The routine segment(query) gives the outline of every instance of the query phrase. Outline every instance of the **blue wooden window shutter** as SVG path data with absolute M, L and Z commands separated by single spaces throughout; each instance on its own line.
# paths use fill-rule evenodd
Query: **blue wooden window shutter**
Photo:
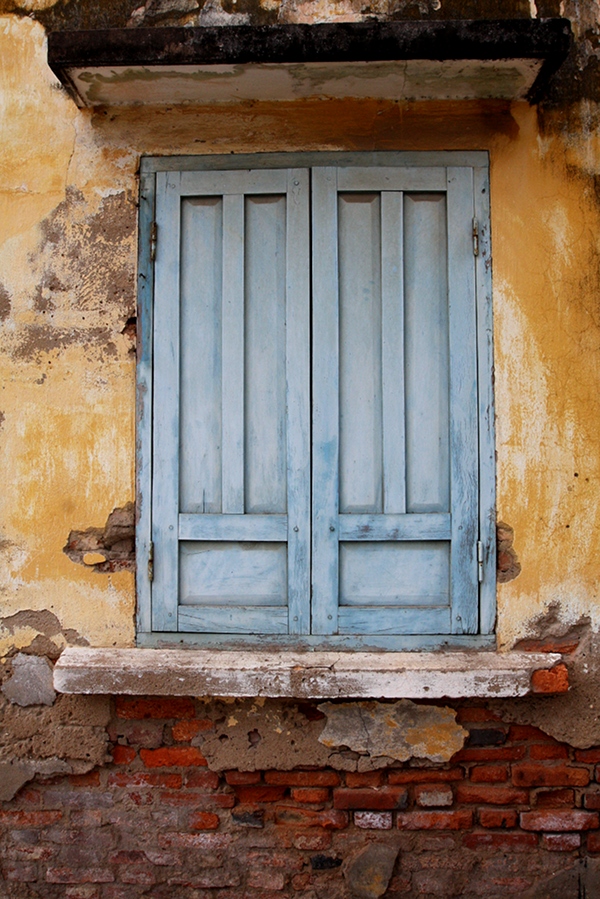
M 158 239 L 154 272 L 153 329 L 152 544 L 151 631 L 213 636 L 228 646 L 262 639 L 273 645 L 394 646 L 408 635 L 473 635 L 491 630 L 491 619 L 480 603 L 481 546 L 490 557 L 490 508 L 483 508 L 492 492 L 489 441 L 491 377 L 479 347 L 490 329 L 477 296 L 485 286 L 478 260 L 480 232 L 487 241 L 486 205 L 476 195 L 488 182 L 469 164 L 355 164 L 157 171 L 155 217 Z

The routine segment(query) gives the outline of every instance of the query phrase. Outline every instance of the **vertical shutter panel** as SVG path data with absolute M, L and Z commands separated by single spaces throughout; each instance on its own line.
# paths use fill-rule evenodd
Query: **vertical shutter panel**
M 477 587 L 475 558 L 478 478 L 474 261 L 469 246 L 473 198 L 468 169 L 318 169 L 313 179 L 313 391 L 314 401 L 313 566 L 313 633 L 348 634 L 473 633 L 477 626 Z
M 155 345 L 163 347 L 156 355 L 157 414 L 155 432 L 155 498 L 167 514 L 155 517 L 155 581 L 153 587 L 154 628 L 210 633 L 285 633 L 309 626 L 308 554 L 298 544 L 307 539 L 309 502 L 308 391 L 308 173 L 304 170 L 207 173 L 159 176 L 158 224 L 161 237 L 156 265 L 157 272 Z M 160 199 L 163 180 L 165 200 Z

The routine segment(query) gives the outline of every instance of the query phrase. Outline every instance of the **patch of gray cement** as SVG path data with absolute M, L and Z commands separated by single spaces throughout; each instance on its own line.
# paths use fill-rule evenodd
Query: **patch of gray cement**
M 387 760 L 405 761 L 411 758 L 425 759 L 439 763 L 446 762 L 463 747 L 468 732 L 456 723 L 456 712 L 451 707 L 421 706 L 409 700 L 404 699 L 394 703 L 367 702 L 335 703 L 327 702 L 317 706 L 327 717 L 327 723 L 318 740 L 329 748 L 345 746 L 349 749 L 361 753 L 366 753 L 373 758 L 383 757 Z
M 38 705 L 53 705 L 57 695 L 53 687 L 53 669 L 47 658 L 19 653 L 12 660 L 12 677 L 2 685 L 2 691 L 9 701 L 23 707 Z

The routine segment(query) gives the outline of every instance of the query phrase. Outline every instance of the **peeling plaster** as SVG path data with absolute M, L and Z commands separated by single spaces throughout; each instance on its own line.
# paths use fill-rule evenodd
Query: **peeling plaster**
M 421 706 L 409 700 L 403 699 L 396 703 L 360 702 L 334 704 L 329 702 L 317 706 L 327 717 L 327 723 L 318 740 L 329 748 L 346 748 L 370 756 L 374 766 L 382 759 L 389 764 L 389 760 L 406 761 L 411 758 L 425 759 L 437 763 L 447 762 L 462 747 L 469 733 L 456 723 L 456 712 L 449 707 Z

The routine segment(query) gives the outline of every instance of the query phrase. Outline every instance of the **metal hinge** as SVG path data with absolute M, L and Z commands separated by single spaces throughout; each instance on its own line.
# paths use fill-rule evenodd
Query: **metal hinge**
M 472 221 L 472 230 L 473 248 L 473 252 L 474 256 L 479 256 L 479 226 L 478 219 L 474 217 Z
M 152 222 L 150 234 L 150 257 L 151 261 L 155 261 L 156 256 L 157 240 L 157 230 L 158 230 L 156 222 Z
M 482 541 L 477 541 L 477 552 L 478 574 L 478 581 L 479 583 L 483 582 L 484 576 L 484 549 Z
M 154 576 L 154 546 L 153 542 L 150 542 L 148 552 L 148 580 L 152 583 Z

